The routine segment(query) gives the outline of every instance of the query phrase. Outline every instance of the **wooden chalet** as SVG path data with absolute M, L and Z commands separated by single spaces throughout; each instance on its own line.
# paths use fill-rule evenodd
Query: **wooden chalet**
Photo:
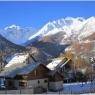
M 46 67 L 50 69 L 49 74 L 49 89 L 53 91 L 56 91 L 64 89 L 63 88 L 64 75 L 64 71 L 67 67 L 68 66 L 67 62 L 68 64 L 71 60 L 64 57 L 60 58 L 57 58 L 53 59 L 53 61 L 46 66 Z
M 11 60 L 5 67 L 1 73 L 0 74 L 0 80 L 2 81 L 2 85 L 4 88 L 4 85 L 6 89 L 25 89 L 30 88 L 34 90 L 33 94 L 34 93 L 39 93 L 47 90 L 48 89 L 52 90 L 53 91 L 57 91 L 63 89 L 63 81 L 64 75 L 62 74 L 63 72 L 60 73 L 60 72 L 62 69 L 70 60 L 65 58 L 59 59 L 61 58 L 57 58 L 53 60 L 51 61 L 53 62 L 51 62 L 45 66 L 46 65 L 37 62 L 33 57 L 32 55 L 32 57 L 28 54 L 18 54 L 14 56 L 13 56 Z

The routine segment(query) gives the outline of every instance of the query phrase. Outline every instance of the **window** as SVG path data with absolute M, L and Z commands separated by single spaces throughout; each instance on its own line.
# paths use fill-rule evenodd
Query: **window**
M 38 81 L 38 85 L 40 83 L 39 79 Z
M 45 80 L 43 81 L 46 83 L 49 81 Z
M 19 82 L 19 86 L 25 87 L 26 85 L 27 87 L 27 83 L 25 82 Z
M 5 85 L 5 80 L 6 79 L 2 78 L 0 80 L 0 87 Z

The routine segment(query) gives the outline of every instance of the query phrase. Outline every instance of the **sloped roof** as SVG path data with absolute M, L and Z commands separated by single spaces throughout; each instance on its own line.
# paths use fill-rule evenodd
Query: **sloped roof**
M 50 63 L 49 63 L 46 67 L 50 69 L 51 70 L 53 70 L 57 67 L 58 63 L 59 65 L 61 61 L 62 63 L 62 59 L 55 59 Z
M 3 76 L 8 77 L 14 78 L 12 77 L 14 77 L 18 74 L 26 74 L 31 71 L 36 67 L 38 66 L 38 63 L 35 63 L 33 59 L 33 61 L 31 60 L 32 61 L 28 64 L 27 65 L 24 61 L 28 58 L 28 54 L 17 54 L 19 55 L 15 55 L 12 59 L 12 61 L 11 59 L 7 65 L 6 65 L 4 69 L 0 74 L 1 77 L 5 77 Z
M 33 64 L 28 64 L 21 69 L 20 70 L 18 74 L 19 75 L 27 74 L 34 70 L 35 69 L 41 64 L 39 63 L 33 63 L 35 64 L 31 63 Z
M 59 65 L 61 66 L 62 65 L 66 65 L 64 64 L 65 62 L 65 61 L 69 60 L 65 57 L 61 57 L 63 58 L 55 58 L 52 60 L 53 61 L 46 65 L 48 66 L 45 66 L 51 70 L 55 70 Z
M 49 75 L 54 75 L 57 71 L 58 73 L 58 70 L 67 64 L 70 60 L 71 59 L 68 59 L 64 57 L 65 58 L 58 59 L 58 58 L 47 65 L 47 69 L 48 67 L 51 71 L 50 70 Z
M 18 54 L 13 55 L 9 60 L 6 61 L 10 61 L 8 63 L 5 67 L 9 67 L 14 65 L 18 65 L 19 63 L 19 65 L 23 63 L 29 56 L 28 52 L 27 54 L 20 53 Z

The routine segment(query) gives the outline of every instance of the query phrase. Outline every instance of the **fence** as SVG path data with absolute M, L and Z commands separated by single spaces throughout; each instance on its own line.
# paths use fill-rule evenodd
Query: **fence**
M 76 94 L 87 93 L 91 93 L 95 92 L 95 82 L 81 82 L 79 83 L 75 83 L 63 84 L 63 91 L 62 92 L 66 94 Z
M 95 93 L 95 83 L 93 82 L 82 82 L 84 83 L 81 82 L 79 83 L 67 83 L 63 84 L 63 90 L 61 91 L 56 92 L 52 92 L 48 91 L 47 94 L 77 94 L 90 93 Z
M 49 94 L 55 94 L 53 93 L 58 94 L 75 94 L 88 93 L 95 93 L 95 82 L 82 82 L 84 83 L 81 82 L 79 83 L 67 83 L 63 84 L 63 90 L 62 91 L 54 92 L 47 91 L 46 93 Z M 27 89 L 13 90 L 0 90 L 0 94 L 33 94 L 34 92 L 35 91 L 31 88 L 29 89 L 28 87 Z
M 0 94 L 33 94 L 33 89 L 31 88 L 32 89 L 27 88 L 29 89 L 25 89 L 15 90 L 0 90 Z

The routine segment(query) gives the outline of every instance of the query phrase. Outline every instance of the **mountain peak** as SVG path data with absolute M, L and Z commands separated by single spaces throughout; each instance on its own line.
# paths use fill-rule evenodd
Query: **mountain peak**
M 9 26 L 8 26 L 4 28 L 4 30 L 13 29 L 19 30 L 20 28 L 20 26 L 14 24 Z
M 34 30 L 30 27 L 26 28 L 25 26 L 25 28 L 21 28 L 20 26 L 14 24 L 10 26 L 5 27 L 2 31 L 1 29 L 1 35 L 2 35 L 9 40 L 15 43 L 16 44 L 20 44 L 20 45 L 28 41 L 32 42 L 30 41 L 33 40 L 41 40 L 43 37 L 48 36 L 54 35 L 61 32 L 66 35 L 64 35 L 65 38 L 69 38 L 68 37 L 79 35 L 78 38 L 79 36 L 79 39 L 83 38 L 87 36 L 89 35 L 87 34 L 92 34 L 92 32 L 95 32 L 95 27 L 94 29 L 95 22 L 95 18 L 94 16 L 86 19 L 85 19 L 82 17 L 75 17 L 77 18 L 70 17 L 62 18 L 57 20 L 51 21 L 50 21 L 46 24 L 39 30 L 38 31 L 38 32 L 34 34 L 35 30 Z
M 50 21 L 41 28 L 36 34 L 32 35 L 29 39 L 30 40 L 38 36 L 41 36 L 39 37 L 43 36 L 52 35 L 58 33 L 60 31 L 68 31 L 67 35 L 68 33 L 68 35 L 72 33 L 71 32 L 72 30 L 77 31 L 80 29 L 81 29 L 82 25 L 85 20 L 84 18 L 80 17 L 75 18 L 71 17 L 65 17 L 67 18 L 62 18 L 57 20 L 51 21 Z
M 1 31 L 0 34 L 8 40 L 16 44 L 17 44 L 21 45 L 27 41 L 31 34 L 32 35 L 34 32 L 33 28 L 29 27 L 25 27 L 23 28 L 17 25 L 13 24 L 13 25 L 8 26 L 3 29 L 0 30 Z

